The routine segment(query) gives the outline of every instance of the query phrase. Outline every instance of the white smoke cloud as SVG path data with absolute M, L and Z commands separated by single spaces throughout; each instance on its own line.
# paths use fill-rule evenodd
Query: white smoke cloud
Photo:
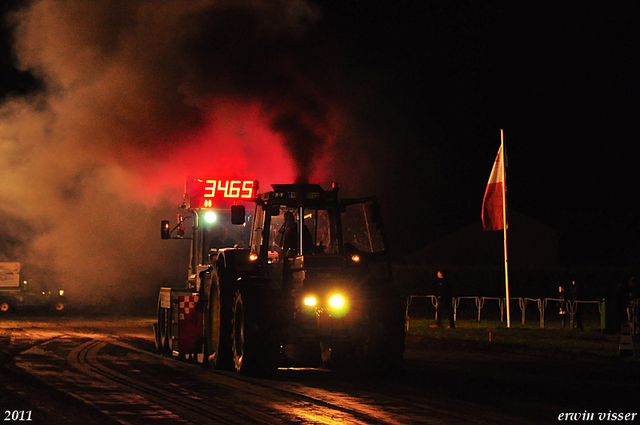
M 291 181 L 295 176 L 312 170 L 295 170 L 296 147 L 284 144 L 288 132 L 276 133 L 271 122 L 284 114 L 297 127 L 321 134 L 334 132 L 327 92 L 314 81 L 318 59 L 307 50 L 306 28 L 319 18 L 317 10 L 304 2 L 212 1 L 147 1 L 37 0 L 10 16 L 17 67 L 32 73 L 43 82 L 45 88 L 24 98 L 7 99 L 0 107 L 0 214 L 12 243 L 5 247 L 4 260 L 29 263 L 38 279 L 63 286 L 70 295 L 92 304 L 99 299 L 120 299 L 143 293 L 154 294 L 157 287 L 186 278 L 185 244 L 159 240 L 159 222 L 181 202 L 184 177 L 188 174 L 240 173 L 260 179 L 263 187 L 275 182 Z M 167 259 L 182 258 L 177 264 Z

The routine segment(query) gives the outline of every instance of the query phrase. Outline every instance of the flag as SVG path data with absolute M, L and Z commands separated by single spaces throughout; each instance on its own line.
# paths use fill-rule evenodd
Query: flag
M 504 230 L 503 205 L 503 198 L 506 191 L 504 179 L 503 164 L 503 145 L 501 145 L 498 152 L 485 192 L 483 202 L 482 217 L 483 227 L 485 231 Z M 508 220 L 508 211 L 506 211 L 507 217 Z M 504 204 L 506 208 L 506 198 Z

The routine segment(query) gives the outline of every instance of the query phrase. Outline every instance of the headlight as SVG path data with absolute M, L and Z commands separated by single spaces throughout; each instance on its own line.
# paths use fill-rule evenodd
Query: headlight
M 59 289 L 59 295 L 62 296 L 63 296 L 65 291 L 61 289 L 60 291 Z
M 346 303 L 345 299 L 342 295 L 338 294 L 333 294 L 329 299 L 329 305 L 334 309 L 340 309 L 344 307 Z
M 309 307 L 316 306 L 317 304 L 317 300 L 316 298 L 312 296 L 309 296 L 304 298 L 304 305 Z

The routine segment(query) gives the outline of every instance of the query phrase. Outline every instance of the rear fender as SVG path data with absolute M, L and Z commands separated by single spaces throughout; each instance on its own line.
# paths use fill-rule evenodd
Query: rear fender
M 219 268 L 232 269 L 236 269 L 236 266 L 238 266 L 248 262 L 250 250 L 246 248 L 229 248 L 227 249 L 222 249 L 218 251 L 217 263 L 219 266 Z
M 250 259 L 251 250 L 247 249 L 232 248 L 219 251 L 218 257 L 216 261 L 216 267 L 221 280 L 224 281 L 235 281 L 242 276 L 248 276 L 259 275 L 259 262 Z

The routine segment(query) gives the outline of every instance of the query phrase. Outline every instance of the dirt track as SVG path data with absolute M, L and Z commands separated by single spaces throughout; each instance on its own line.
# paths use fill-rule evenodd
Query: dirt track
M 605 412 L 639 413 L 640 409 L 640 361 L 615 357 L 605 357 L 583 353 L 573 354 L 564 352 L 513 347 L 482 341 L 468 341 L 449 339 L 421 338 L 409 336 L 406 367 L 412 371 L 413 381 L 430 382 L 426 386 L 431 389 L 437 388 L 439 393 L 480 404 L 492 406 L 512 412 L 521 412 L 523 416 L 543 422 L 555 421 L 561 413 L 568 412 Z M 422 355 L 414 356 L 418 350 Z M 640 422 L 636 414 L 635 422 Z
M 565 413 L 638 413 L 640 388 L 640 362 L 613 357 L 607 358 L 591 355 L 525 350 L 482 341 L 471 342 L 451 339 L 422 338 L 409 335 L 407 339 L 406 366 L 404 375 L 397 380 L 359 382 L 348 379 L 309 379 L 307 375 L 282 376 L 287 380 L 292 379 L 296 384 L 354 396 L 366 392 L 395 395 L 401 399 L 421 399 L 436 415 L 424 420 L 433 423 L 465 423 L 454 412 L 464 412 L 467 418 L 477 415 L 475 423 L 495 423 L 501 413 L 507 418 L 520 418 L 506 423 L 556 423 L 559 415 Z M 5 326 L 0 321 L 0 408 L 4 410 L 33 410 L 41 423 L 62 424 L 92 423 L 98 425 L 116 423 L 113 419 L 71 396 L 45 385 L 16 366 L 13 359 L 28 346 L 29 324 Z M 145 350 L 152 350 L 151 336 L 149 322 L 109 320 L 95 323 L 82 322 L 74 328 L 86 332 L 99 331 L 112 335 L 128 335 L 126 340 Z M 38 328 L 56 329 L 56 323 L 40 323 Z M 640 422 L 636 414 L 635 423 Z

